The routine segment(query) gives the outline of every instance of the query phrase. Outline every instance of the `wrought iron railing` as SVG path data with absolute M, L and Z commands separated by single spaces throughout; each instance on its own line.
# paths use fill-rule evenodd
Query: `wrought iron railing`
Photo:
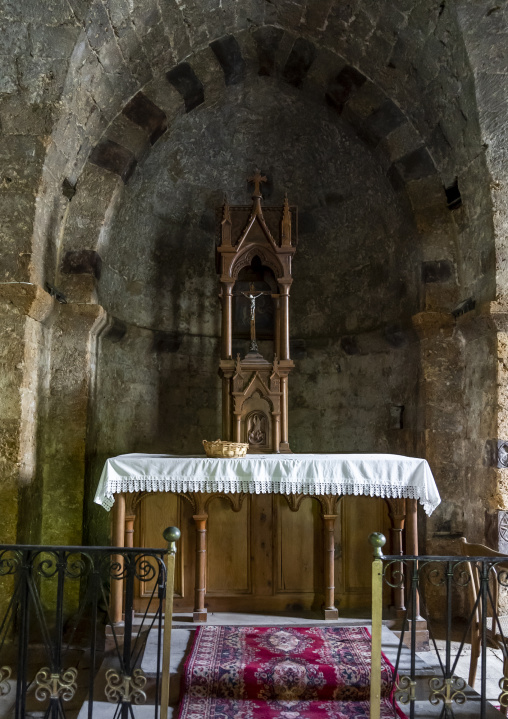
M 492 552 L 493 556 L 416 556 L 382 555 L 382 549 L 386 540 L 382 534 L 374 533 L 369 539 L 375 551 L 372 569 L 372 646 L 370 719 L 377 719 L 387 714 L 381 696 L 381 676 L 382 652 L 393 667 L 393 692 L 390 700 L 394 716 L 425 717 L 444 717 L 469 716 L 484 719 L 508 713 L 508 557 Z M 394 634 L 383 629 L 383 585 L 405 590 L 407 610 L 397 620 L 385 614 L 384 623 L 396 630 L 397 640 L 393 640 Z M 480 666 L 480 678 L 475 680 L 478 659 Z M 386 655 L 391 636 L 391 657 Z M 498 689 L 493 696 L 493 682 Z M 497 659 L 492 649 L 497 649 Z
M 166 719 L 169 696 L 169 665 L 175 553 L 180 531 L 169 527 L 164 533 L 169 549 L 59 546 L 0 545 L 0 695 L 12 719 L 22 719 L 33 710 L 53 719 L 81 716 L 92 718 L 98 701 L 115 705 L 111 717 L 136 717 L 136 705 L 153 705 L 153 718 Z M 155 673 L 147 678 L 140 665 L 149 632 L 155 632 L 157 657 Z M 109 594 L 114 582 L 124 590 L 124 621 L 116 624 L 111 621 Z M 134 619 L 135 588 L 138 582 L 149 588 L 145 611 Z M 102 682 L 96 682 L 102 667 Z M 97 683 L 103 686 L 98 694 Z M 108 624 L 107 645 L 105 637 Z

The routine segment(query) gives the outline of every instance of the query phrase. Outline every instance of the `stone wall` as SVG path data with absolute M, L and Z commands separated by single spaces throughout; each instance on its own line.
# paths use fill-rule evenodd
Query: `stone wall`
M 445 501 L 421 531 L 429 549 L 442 547 L 459 532 L 473 539 L 485 538 L 485 515 L 507 505 L 506 469 L 495 470 L 487 448 L 506 433 L 506 170 L 506 11 L 504 4 L 445 2 L 273 2 L 241 1 L 162 3 L 152 0 L 32 0 L 21 5 L 4 1 L 1 50 L 0 117 L 2 132 L 0 203 L 2 207 L 0 431 L 0 500 L 4 511 L 0 540 L 80 542 L 84 518 L 87 539 L 107 539 L 106 522 L 91 505 L 91 496 L 104 457 L 131 449 L 189 451 L 205 436 L 218 436 L 217 336 L 219 319 L 214 261 L 215 210 L 226 190 L 232 203 L 244 202 L 250 193 L 244 178 L 256 165 L 269 175 L 266 203 L 280 203 L 284 189 L 300 210 L 300 237 L 292 296 L 292 338 L 297 370 L 291 378 L 290 439 L 295 450 L 384 450 L 427 456 Z
M 104 337 L 97 360 L 98 386 L 94 420 L 97 424 L 99 466 L 106 456 L 124 451 L 200 452 L 202 439 L 220 436 L 220 381 L 218 376 L 220 313 L 215 257 L 218 207 L 225 192 L 232 204 L 250 204 L 249 172 L 259 165 L 268 176 L 265 204 L 281 204 L 285 193 L 299 208 L 299 239 L 291 298 L 291 336 L 296 369 L 290 384 L 290 440 L 293 451 L 385 451 L 415 454 L 418 341 L 411 327 L 411 317 L 418 305 L 419 249 L 411 216 L 384 176 L 380 163 L 337 115 L 329 110 L 317 114 L 314 101 L 305 101 L 298 90 L 258 77 L 234 89 L 227 102 L 203 108 L 198 114 L 181 116 L 159 141 L 116 203 L 116 214 L 100 237 L 101 275 L 96 292 L 100 303 L 115 320 L 110 341 Z M 277 118 L 270 126 L 262 121 L 265 116 Z M 398 415 L 404 413 L 402 430 Z

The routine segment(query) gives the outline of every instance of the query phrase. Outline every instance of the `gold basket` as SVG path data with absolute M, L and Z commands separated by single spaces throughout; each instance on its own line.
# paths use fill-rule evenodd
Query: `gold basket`
M 248 449 L 249 445 L 246 443 L 239 443 L 227 441 L 223 441 L 218 439 L 217 441 L 211 441 L 203 440 L 203 444 L 206 455 L 213 458 L 237 458 L 244 457 Z

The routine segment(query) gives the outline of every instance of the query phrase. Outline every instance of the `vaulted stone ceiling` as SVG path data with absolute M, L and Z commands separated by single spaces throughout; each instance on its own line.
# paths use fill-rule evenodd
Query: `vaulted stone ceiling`
M 217 388 L 210 389 L 198 423 L 185 442 L 178 433 L 196 414 L 179 415 L 187 401 L 177 384 L 183 356 L 208 357 L 207 370 L 195 380 L 198 388 L 210 382 L 216 363 L 213 250 L 214 210 L 226 190 L 235 203 L 249 198 L 245 176 L 258 161 L 271 179 L 267 201 L 278 202 L 286 189 L 301 211 L 300 265 L 294 290 L 295 329 L 301 372 L 294 385 L 292 417 L 322 449 L 376 448 L 425 455 L 443 481 L 445 501 L 434 527 L 468 528 L 480 538 L 483 509 L 504 504 L 503 476 L 485 458 L 487 442 L 508 432 L 503 391 L 503 328 L 507 282 L 506 213 L 507 2 L 463 3 L 451 0 L 254 1 L 102 0 L 31 0 L 22 4 L 4 0 L 0 116 L 3 136 L 0 197 L 3 204 L 1 292 L 5 309 L 2 396 L 3 499 L 12 507 L 5 537 L 16 537 L 18 486 L 25 486 L 27 516 L 46 501 L 48 520 L 34 519 L 32 535 L 79 542 L 84 494 L 89 494 L 104 454 L 145 447 L 163 448 L 170 429 L 176 450 L 184 450 L 217 424 Z M 407 428 L 400 434 L 389 431 L 389 406 L 406 405 Z M 49 506 L 57 495 L 70 509 L 68 526 L 52 525 Z M 479 512 L 468 519 L 453 496 L 467 494 Z M 110 390 L 125 401 L 118 414 L 106 397 Z M 68 304 L 59 306 L 46 286 L 64 295 Z M 327 397 L 321 409 L 309 405 L 309 396 Z M 473 472 L 481 479 L 482 491 L 470 482 Z M 330 436 L 321 433 L 325 415 Z M 461 301 L 469 311 L 461 320 Z

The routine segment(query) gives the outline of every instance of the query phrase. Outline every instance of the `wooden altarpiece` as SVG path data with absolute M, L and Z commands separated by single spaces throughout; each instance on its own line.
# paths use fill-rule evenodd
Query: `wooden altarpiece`
M 289 298 L 292 281 L 292 259 L 296 249 L 296 208 L 289 206 L 287 196 L 280 207 L 262 207 L 260 185 L 267 179 L 258 172 L 250 180 L 255 184 L 251 207 L 229 205 L 226 200 L 223 205 L 219 244 L 217 250 L 221 286 L 222 318 L 222 336 L 220 370 L 222 381 L 222 439 L 249 443 L 249 453 L 290 453 L 288 435 L 288 376 L 294 366 L 290 356 L 289 327 Z M 269 360 L 261 354 L 256 333 L 256 303 L 262 300 L 265 295 L 272 303 L 272 356 Z M 234 324 L 236 303 L 241 303 L 249 312 L 250 343 L 248 352 L 242 360 L 239 353 L 233 358 Z

